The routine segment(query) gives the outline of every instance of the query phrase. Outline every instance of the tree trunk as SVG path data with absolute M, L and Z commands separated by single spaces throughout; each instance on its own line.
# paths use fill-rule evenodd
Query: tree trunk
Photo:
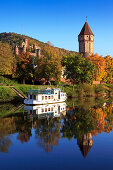
M 74 82 L 73 84 L 73 93 L 74 91 Z
M 25 79 L 23 79 L 23 84 L 25 84 Z

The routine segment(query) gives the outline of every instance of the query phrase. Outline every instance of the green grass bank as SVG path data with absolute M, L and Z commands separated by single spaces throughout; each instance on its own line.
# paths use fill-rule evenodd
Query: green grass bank
M 87 83 L 76 85 L 74 86 L 74 90 L 72 85 L 61 85 L 63 86 L 58 85 L 54 86 L 42 85 L 30 85 L 24 84 L 26 85 L 20 84 L 19 85 L 16 81 L 8 79 L 9 78 L 5 78 L 1 76 L 0 77 L 0 103 L 5 102 L 15 101 L 13 102 L 23 101 L 11 88 L 11 86 L 15 87 L 19 92 L 25 96 L 27 96 L 28 92 L 28 90 L 33 89 L 44 89 L 48 87 L 53 88 L 57 88 L 55 87 L 61 88 L 62 91 L 66 92 L 67 96 L 71 98 L 75 98 L 92 97 L 108 96 L 112 96 L 113 94 L 113 85 L 111 84 L 93 85 L 87 84 Z

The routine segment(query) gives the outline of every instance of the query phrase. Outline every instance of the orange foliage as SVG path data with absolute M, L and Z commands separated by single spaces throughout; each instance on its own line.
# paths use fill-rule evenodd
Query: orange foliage
M 105 60 L 102 56 L 98 56 L 98 54 L 92 54 L 92 55 L 88 57 L 90 61 L 94 64 L 94 72 L 93 79 L 97 81 L 102 81 L 103 79 L 106 75 L 106 70 L 105 72 L 106 64 Z

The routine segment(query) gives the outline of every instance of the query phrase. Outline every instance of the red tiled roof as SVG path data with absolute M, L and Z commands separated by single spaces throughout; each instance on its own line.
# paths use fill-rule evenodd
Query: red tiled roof
M 79 35 L 94 35 L 91 30 L 87 22 L 86 21 Z

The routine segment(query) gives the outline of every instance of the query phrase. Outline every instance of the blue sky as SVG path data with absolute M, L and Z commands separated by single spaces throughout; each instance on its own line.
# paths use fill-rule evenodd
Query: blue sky
M 32 37 L 44 42 L 50 41 L 55 46 L 67 49 L 69 50 L 78 51 L 78 35 L 84 24 L 86 20 L 86 16 L 88 16 L 88 22 L 91 29 L 95 36 L 94 45 L 94 52 L 104 56 L 107 55 L 111 55 L 113 58 L 113 0 L 0 0 L 0 32 L 12 32 L 21 33 Z

